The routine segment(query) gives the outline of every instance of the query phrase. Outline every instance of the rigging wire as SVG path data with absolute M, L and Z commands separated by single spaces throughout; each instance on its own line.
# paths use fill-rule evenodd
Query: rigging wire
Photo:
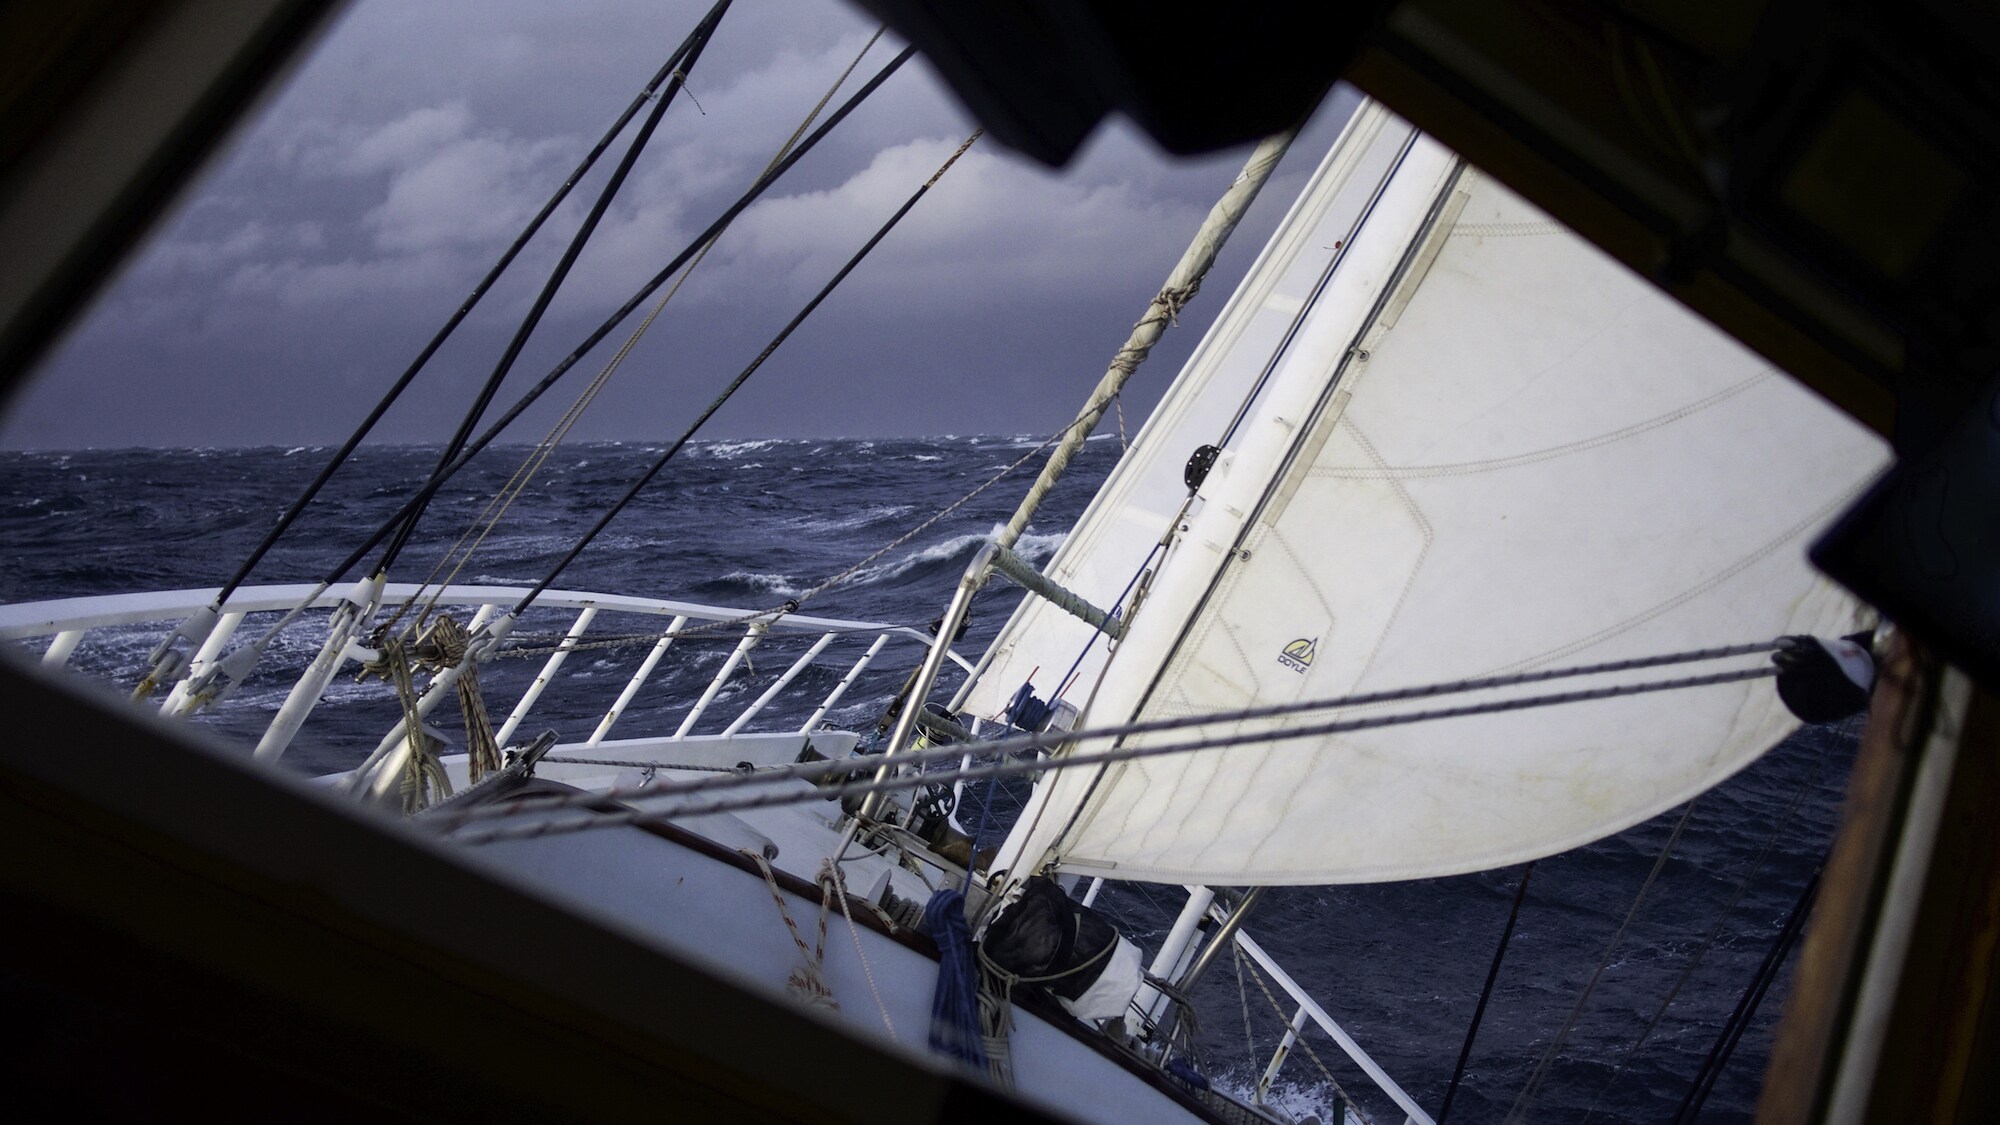
M 618 799 L 692 796 L 705 789 L 760 785 L 765 791 L 720 796 L 662 808 L 638 809 L 566 820 L 554 818 L 526 825 L 471 832 L 459 837 L 464 842 L 479 843 L 614 826 L 669 817 L 692 816 L 918 788 L 942 780 L 1020 776 L 1244 745 L 1308 738 L 1424 722 L 1506 712 L 1766 678 L 1776 670 L 1759 668 L 1509 699 L 1405 713 L 1336 720 L 1287 728 L 1223 734 L 1141 747 L 1126 745 L 1107 751 L 1025 761 L 1015 760 L 911 775 L 836 781 L 808 788 L 772 789 L 768 783 L 874 772 L 877 767 L 851 758 L 775 769 L 740 778 L 718 778 L 611 789 L 538 803 L 532 810 L 503 807 L 468 811 L 442 828 L 451 830 L 476 820 L 485 821 Z M 898 765 L 958 758 L 968 753 L 987 755 L 1028 748 L 1043 737 L 1038 735 L 975 747 L 956 745 L 900 755 Z M 1242 711 L 1063 734 L 1066 741 L 1137 733 L 1136 727 L 1176 729 L 1242 720 Z
M 505 516 L 515 501 L 524 493 L 543 466 L 691 276 L 718 243 L 719 236 L 704 245 L 612 357 L 482 511 L 438 561 L 429 574 L 390 620 L 391 626 L 421 599 L 424 591 L 435 581 L 439 589 L 425 603 L 412 628 L 420 628 L 433 612 L 445 586 L 453 582 Z M 887 29 L 879 26 L 758 174 L 769 174 L 808 130 Z M 441 581 L 437 578 L 449 563 L 452 569 Z
M 850 97 L 768 175 L 760 179 L 605 320 L 460 453 L 451 464 L 432 474 L 419 490 L 363 543 L 321 581 L 330 587 L 386 539 L 410 513 L 426 506 L 435 493 L 604 339 L 620 323 L 681 268 L 724 227 L 742 213 L 914 55 L 914 48 L 906 48 Z
M 772 620 L 795 611 L 825 591 L 850 579 L 884 556 L 896 550 L 954 513 L 1023 466 L 1077 424 L 1073 422 L 1051 434 L 1040 443 L 959 498 L 882 547 L 783 603 L 764 609 L 684 627 L 671 636 L 683 637 L 716 631 L 763 619 Z M 663 632 L 606 639 L 603 643 L 583 642 L 570 647 L 578 649 L 656 642 L 669 634 Z M 496 656 L 534 655 L 555 651 L 551 649 L 503 650 Z M 914 629 L 918 626 L 886 626 L 892 628 Z
M 1475 1040 L 1518 920 L 1535 863 L 1531 860 L 1523 867 L 1507 920 L 1497 945 L 1450 1081 L 1435 1121 L 1435 1125 L 1444 1125 L 1461 1084 Z
M 1661 849 L 1652 868 L 1640 887 L 1618 928 L 1607 943 L 1598 963 L 1584 986 L 1564 1023 L 1548 1044 L 1505 1118 L 1507 1125 L 1524 1121 L 1570 1033 L 1580 1018 L 1588 1001 L 1654 884 L 1665 867 L 1699 802 L 1698 797 L 1688 802 Z
M 898 756 L 897 764 L 918 767 L 957 759 L 969 754 L 1002 756 L 1053 750 L 1065 743 L 1180 731 L 1218 724 L 1279 718 L 1319 711 L 1343 710 L 1384 703 L 1416 700 L 1475 691 L 1727 658 L 1771 651 L 1771 643 L 1753 643 L 1657 655 L 1653 657 L 1572 666 L 1303 701 L 1071 731 L 1035 732 L 986 742 L 910 751 Z M 817 780 L 854 769 L 857 759 L 791 765 L 758 775 L 768 780 Z M 591 795 L 591 800 L 670 795 L 691 795 L 712 787 L 697 781 L 666 787 L 611 788 Z M 1732 680 L 1772 675 L 1776 669 L 1766 668 L 1726 674 Z M 1289 728 L 1270 737 L 1295 737 L 1309 732 Z M 538 807 L 554 807 L 556 802 L 545 800 Z
M 1824 864 L 1814 870 L 1759 967 L 1694 1078 L 1673 1119 L 1674 1125 L 1692 1125 L 1718 1077 L 1783 964 L 1814 904 Z
M 694 43 L 640 127 L 552 270 L 444 449 L 433 472 L 441 471 L 458 454 L 492 401 L 583 250 L 595 232 L 685 81 L 686 75 L 699 61 L 722 14 L 719 8 L 696 29 Z M 422 518 L 426 505 L 410 512 L 388 544 L 375 572 L 386 573 L 400 555 Z
M 452 314 L 297 499 L 287 509 L 217 594 L 215 605 L 220 606 L 246 579 L 296 520 L 492 286 L 646 102 L 654 97 L 660 86 L 674 74 L 702 26 L 698 25 L 611 125 Z M 703 24 L 717 20 L 732 0 L 719 0 Z
M 1765 837 L 1757 854 L 1727 901 L 1718 911 L 1709 932 L 1695 949 L 1638 1037 L 1626 1049 L 1613 1072 L 1593 1099 L 1584 1116 L 1584 1125 L 1588 1125 L 1598 1106 L 1623 1075 L 1638 1052 L 1657 1029 L 1669 1008 L 1720 936 L 1729 916 L 1741 901 L 1775 849 L 1778 840 L 1794 821 L 1807 793 L 1818 783 L 1826 760 L 1824 751 L 1815 760 L 1813 770 L 1795 791 L 1784 812 Z
M 644 488 L 791 335 L 860 264 L 938 182 L 983 133 L 982 128 L 969 135 L 925 183 L 920 186 L 751 361 L 682 432 L 626 492 L 516 604 L 510 612 L 516 617 L 525 611 Z
M 1301 1027 L 1294 1040 L 1295 1044 L 1303 1049 L 1322 1077 L 1335 1093 L 1341 1104 L 1365 1125 L 1373 1125 L 1372 1120 L 1335 1077 L 1313 1048 Z M 1242 971 L 1246 966 L 1280 1024 L 1290 1027 L 1290 1022 L 1269 986 L 1254 962 L 1247 962 L 1242 958 L 1239 948 L 1232 942 L 1232 953 L 1236 958 L 1240 994 Z M 1247 998 L 1244 1002 L 1247 1042 L 1249 1037 Z

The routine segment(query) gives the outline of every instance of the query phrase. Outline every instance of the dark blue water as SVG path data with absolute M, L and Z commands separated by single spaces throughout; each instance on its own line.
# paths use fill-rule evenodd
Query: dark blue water
M 1852 751 L 1851 731 L 1804 731 L 1699 802 L 1678 845 L 1606 966 L 1526 1118 L 1535 1122 L 1667 1120 L 1830 839 Z M 693 447 L 564 574 L 557 586 L 763 608 L 793 597 L 883 546 L 1031 450 L 1038 438 L 724 442 Z M 0 602 L 215 585 L 322 464 L 321 449 L 0 453 Z M 1422 1104 L 1436 1112 L 1520 875 L 1512 870 L 1381 886 L 1272 889 L 1248 927 Z M 1678 812 L 1538 866 L 1451 1121 L 1500 1121 L 1566 1019 L 1678 819 Z M 458 579 L 462 582 L 532 583 L 658 451 L 632 444 L 565 447 Z M 804 608 L 806 613 L 922 625 L 940 612 L 975 544 L 1012 510 L 1036 462 Z M 366 448 L 251 581 L 315 581 L 396 505 L 434 458 L 422 449 Z M 1261 992 L 1225 957 L 1197 991 L 1207 1071 L 1238 1090 L 1255 1081 L 1283 1029 Z M 387 688 L 342 677 L 286 762 L 315 773 L 350 766 L 398 714 Z M 577 653 L 531 726 L 585 737 L 649 647 L 642 643 Z M 520 450 L 495 450 L 436 505 L 392 578 L 419 580 L 519 462 Z M 736 638 L 677 644 L 621 734 L 674 724 Z M 1749 1121 L 1784 991 L 1780 981 L 1708 1101 L 1703 1121 Z M 1040 514 L 1023 553 L 1043 560 L 1118 456 L 1116 440 L 1093 442 Z M 1150 945 L 1183 901 L 1179 888 L 1117 884 L 1098 902 L 1135 938 Z M 870 726 L 914 659 L 907 646 L 887 652 L 829 718 L 849 727 Z M 129 682 L 156 633 L 132 628 L 96 633 L 72 661 L 79 671 Z M 290 681 L 273 670 L 202 721 L 227 736 L 253 741 Z M 700 732 L 718 728 L 785 667 L 806 642 L 772 638 L 725 691 Z M 1367 1114 L 1384 1123 L 1402 1118 L 1338 1049 L 1315 1031 L 1306 1040 Z M 1329 1104 L 1313 1060 L 1295 1051 L 1280 1081 L 1278 1102 L 1299 1109 Z M 504 715 L 540 663 L 516 659 L 481 670 L 490 709 Z M 1001 584 L 982 598 L 965 650 L 978 652 L 1019 596 Z M 272 668 L 302 665 L 319 641 L 305 626 L 280 635 Z M 797 684 L 814 701 L 837 682 L 845 661 L 811 667 Z M 1630 1049 L 1703 946 L 1702 958 L 1641 1048 Z M 796 703 L 777 705 L 755 729 L 782 729 L 805 718 Z M 524 620 L 523 633 L 560 632 L 568 618 L 547 613 Z

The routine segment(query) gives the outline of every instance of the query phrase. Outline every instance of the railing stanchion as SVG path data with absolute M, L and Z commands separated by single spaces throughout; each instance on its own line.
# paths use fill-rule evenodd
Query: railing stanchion
M 799 733 L 809 734 L 846 692 L 884 647 L 889 639 L 889 633 L 880 635 L 857 661 L 799 729 Z
M 536 679 L 529 687 L 495 737 L 496 744 L 504 748 L 513 735 L 597 615 L 597 606 L 588 606 L 580 612 L 562 641 L 551 655 Z
M 686 615 L 677 615 L 672 620 L 619 696 L 585 744 L 590 747 L 598 746 L 636 696 L 688 619 Z
M 724 663 L 672 737 L 678 739 L 686 737 L 707 707 L 737 668 L 768 631 L 769 620 L 759 620 L 751 623 L 741 641 Z
M 801 656 L 753 703 L 748 707 L 721 733 L 725 736 L 736 734 L 763 709 L 800 673 L 815 660 L 834 638 L 835 634 L 830 632 L 821 636 L 809 650 Z
M 64 667 L 86 633 L 84 629 L 73 629 L 59 632 L 43 655 L 41 662 L 44 667 L 59 668 Z
M 1300 1037 L 1309 1018 L 1309 1013 L 1302 1005 L 1297 1010 L 1262 1076 L 1257 1085 L 1253 1100 L 1258 1104 L 1264 1103 L 1284 1062 Z
M 1296 1001 L 1312 1020 L 1336 1042 L 1356 1065 L 1418 1125 L 1434 1125 L 1434 1121 L 1387 1073 L 1340 1024 L 1333 1020 L 1329 1014 L 1245 932 L 1239 930 L 1234 937 L 1237 945 Z

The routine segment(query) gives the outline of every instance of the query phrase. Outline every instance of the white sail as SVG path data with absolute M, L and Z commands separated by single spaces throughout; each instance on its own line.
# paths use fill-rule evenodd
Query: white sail
M 1416 133 L 1413 128 L 1370 101 L 1355 112 L 1337 144 L 1324 159 L 1202 341 L 1134 439 L 1133 444 L 1044 570 L 1056 583 L 1105 609 L 1117 606 L 1178 514 L 1187 494 L 1182 467 L 1200 445 L 1221 443 L 1234 417 L 1320 296 L 1328 272 Z M 982 674 L 962 706 L 971 713 L 996 718 L 1021 684 L 1034 680 L 1038 694 L 1053 698 L 1070 667 L 1078 665 L 1071 696 L 1076 703 L 1099 676 L 1108 649 L 1091 626 L 1038 598 L 1025 598 L 997 636 Z
M 1212 712 L 1853 628 L 1857 607 L 1806 567 L 1802 546 L 1876 471 L 1887 453 L 1877 439 L 1534 208 L 1424 138 L 1409 153 L 1217 469 L 1084 714 L 1087 727 Z M 1134 879 L 1238 884 L 1358 882 L 1455 874 L 1552 854 L 1617 831 L 1700 793 L 1750 762 L 1793 727 L 1768 681 L 1755 681 L 1307 738 L 1281 739 L 1061 773 L 1041 791 L 999 862 L 1021 872 L 1051 857 L 1064 869 Z M 1210 731 L 1243 737 L 1328 719 L 1325 712 Z

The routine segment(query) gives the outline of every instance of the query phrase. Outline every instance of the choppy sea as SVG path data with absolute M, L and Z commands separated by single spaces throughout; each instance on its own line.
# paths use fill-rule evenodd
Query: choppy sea
M 1553 1041 L 1571 1025 L 1522 1119 L 1539 1122 L 1668 1122 L 1830 841 L 1855 742 L 1852 727 L 1805 729 L 1700 801 L 1618 942 L 1612 944 L 1682 811 L 1537 865 L 1450 1121 L 1501 1122 Z M 692 445 L 555 585 L 760 609 L 797 596 L 893 541 L 1033 449 L 1039 438 L 953 437 L 932 439 L 718 442 Z M 328 450 L 268 448 L 0 453 L 0 602 L 212 586 L 224 579 L 325 460 Z M 1450 879 L 1370 886 L 1273 889 L 1246 927 L 1430 1111 L 1441 1103 L 1521 874 L 1513 868 Z M 462 583 L 525 584 L 537 581 L 658 451 L 640 444 L 601 443 L 562 447 L 457 578 Z M 810 602 L 805 613 L 921 626 L 940 613 L 976 543 L 1010 512 L 1038 460 Z M 432 450 L 367 446 L 252 576 L 252 583 L 316 581 L 394 508 L 433 463 Z M 1285 1028 L 1255 982 L 1224 958 L 1196 994 L 1205 1071 L 1237 1090 L 1254 1084 Z M 348 768 L 398 714 L 386 687 L 342 678 L 286 762 L 309 773 Z M 572 738 L 586 736 L 650 647 L 637 642 L 576 653 L 532 720 Z M 420 580 L 520 463 L 523 450 L 493 449 L 432 509 L 391 578 Z M 1788 982 L 1788 964 L 1716 1083 L 1700 1121 L 1749 1121 Z M 677 719 L 735 642 L 733 637 L 676 646 L 624 723 L 636 731 Z M 1031 560 L 1044 561 L 1118 456 L 1117 439 L 1094 440 L 1041 512 L 1022 547 Z M 1098 902 L 1142 946 L 1154 943 L 1185 897 L 1178 887 L 1112 884 Z M 771 639 L 728 684 L 697 731 L 718 729 L 788 667 L 805 642 Z M 888 649 L 827 718 L 838 726 L 869 727 L 910 668 L 915 648 Z M 157 630 L 100 630 L 73 658 L 79 672 L 130 683 Z M 205 723 L 226 737 L 253 741 L 290 681 L 273 672 L 253 680 Z M 1403 1117 L 1325 1036 L 1310 1031 L 1305 1043 L 1368 1118 L 1387 1124 Z M 1326 1112 L 1332 1094 L 1313 1057 L 1295 1050 L 1272 1099 L 1290 1110 Z M 811 665 L 795 683 L 806 702 L 776 702 L 750 729 L 796 727 L 852 660 Z M 504 714 L 540 665 L 516 659 L 480 673 L 490 708 Z M 981 601 L 962 650 L 977 654 L 1019 595 L 998 583 Z M 271 667 L 302 665 L 319 638 L 297 626 L 274 642 Z M 522 634 L 560 633 L 568 617 L 547 613 L 523 620 Z M 1580 1010 L 1577 997 L 1595 972 L 1599 978 Z

